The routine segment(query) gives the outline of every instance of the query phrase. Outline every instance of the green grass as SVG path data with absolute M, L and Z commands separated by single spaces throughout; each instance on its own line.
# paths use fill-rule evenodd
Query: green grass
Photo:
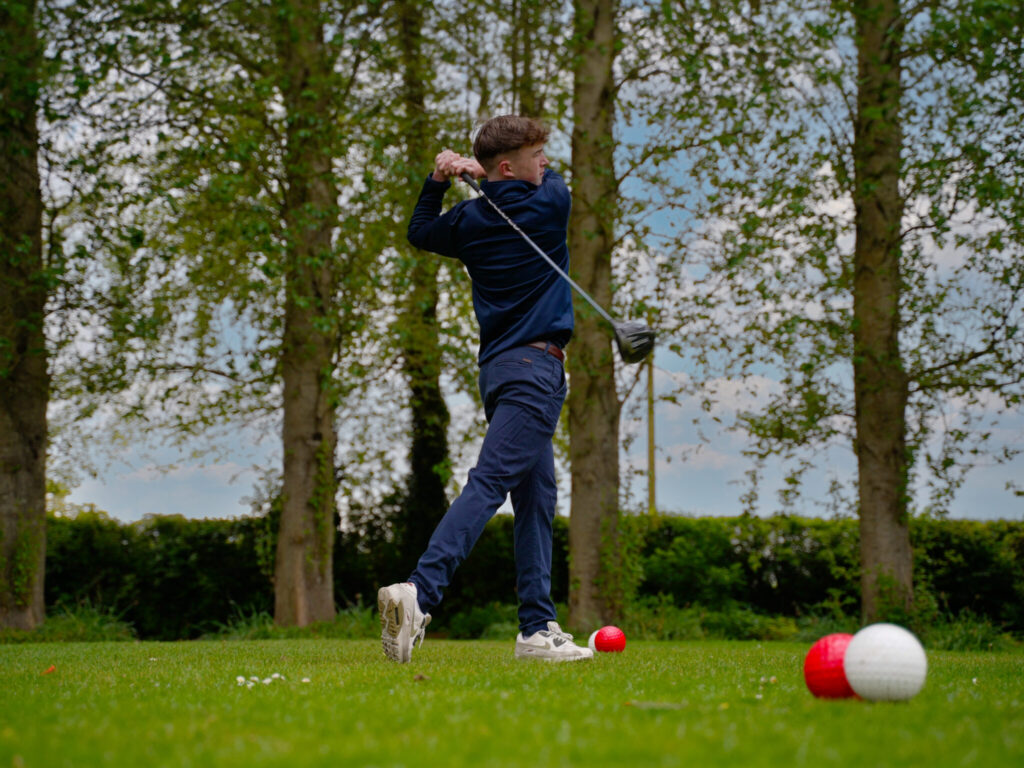
M 739 642 L 631 642 L 625 653 L 602 655 L 593 661 L 559 665 L 513 660 L 510 641 L 428 641 L 408 666 L 384 662 L 377 641 L 321 639 L 228 642 L 13 644 L 0 647 L 0 765 L 55 768 L 62 766 L 288 766 L 722 766 L 999 766 L 1024 765 L 1024 653 L 932 652 L 926 689 L 907 704 L 816 701 L 804 688 L 801 670 L 807 644 Z M 286 679 L 249 687 L 237 685 L 236 676 L 268 678 L 276 672 Z

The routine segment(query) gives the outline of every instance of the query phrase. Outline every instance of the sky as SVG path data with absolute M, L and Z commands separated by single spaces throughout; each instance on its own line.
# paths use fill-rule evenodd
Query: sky
M 200 442 L 178 448 L 151 448 L 145 453 L 130 450 L 101 467 L 97 477 L 83 480 L 70 494 L 70 503 L 91 503 L 122 521 L 136 521 L 149 514 L 179 514 L 189 517 L 234 517 L 251 513 L 247 500 L 264 470 L 276 468 L 278 451 L 274 435 L 256 436 L 241 429 L 221 445 L 220 458 L 205 461 L 189 457 L 206 446 Z M 702 444 L 691 420 L 700 408 L 696 402 L 683 400 L 678 404 L 662 402 L 655 407 L 655 429 L 657 446 L 656 498 L 659 511 L 692 515 L 725 516 L 741 513 L 746 474 L 753 465 L 743 454 L 743 434 L 724 430 L 706 433 L 707 442 Z M 1002 467 L 990 461 L 972 472 L 951 505 L 951 518 L 1024 520 L 1024 498 L 1004 489 L 1008 481 L 1024 479 L 1024 456 Z M 843 447 L 819 454 L 815 468 L 806 478 L 805 500 L 793 511 L 814 516 L 829 516 L 833 512 L 824 505 L 830 480 L 849 483 L 857 476 L 852 454 Z M 622 461 L 623 476 L 635 470 L 628 484 L 632 492 L 626 508 L 646 509 L 646 424 L 639 422 L 625 425 L 624 431 L 636 434 Z M 776 494 L 783 481 L 779 466 L 767 466 L 759 496 L 758 514 L 770 514 L 781 509 Z M 666 392 L 672 383 L 674 363 L 662 349 L 656 356 L 656 392 Z M 1006 435 L 1016 435 L 1018 445 L 1024 443 L 1024 414 L 1018 414 L 1003 425 Z M 560 514 L 568 514 L 568 472 L 560 465 Z M 456 481 L 463 483 L 476 453 L 471 445 L 456 469 Z M 464 410 L 471 406 L 455 397 L 452 408 Z M 721 405 L 723 423 L 728 423 L 729 404 Z
M 275 436 L 240 430 L 220 445 L 219 458 L 204 461 L 192 457 L 208 446 L 201 440 L 178 449 L 153 447 L 126 449 L 116 460 L 98 464 L 98 476 L 83 479 L 73 490 L 69 499 L 72 503 L 91 503 L 124 521 L 135 521 L 149 514 L 180 514 L 190 517 L 231 517 L 250 513 L 248 500 L 261 476 L 279 465 L 279 449 Z M 684 400 L 656 404 L 655 428 L 657 444 L 656 483 L 658 509 L 665 512 L 715 516 L 737 515 L 744 509 L 741 497 L 748 489 L 745 479 L 753 464 L 743 454 L 745 443 L 742 433 L 729 431 L 703 418 L 701 439 L 692 421 L 702 416 L 696 400 Z M 1024 520 L 1024 498 L 1006 490 L 1007 482 L 1024 482 L 1024 455 L 1002 466 L 990 460 L 972 471 L 950 506 L 952 518 Z M 815 455 L 815 467 L 806 475 L 804 499 L 792 510 L 801 514 L 829 516 L 828 489 L 833 480 L 851 486 L 856 477 L 856 466 L 850 450 L 842 446 Z M 646 425 L 642 422 L 624 423 L 623 434 L 635 438 L 622 456 L 622 470 L 628 485 L 626 509 L 646 509 Z M 770 514 L 781 509 L 776 493 L 783 485 L 783 470 L 776 464 L 766 465 L 758 502 L 758 514 Z M 682 362 L 662 347 L 656 352 L 656 393 L 665 394 L 673 389 L 673 377 L 685 374 Z M 1024 413 L 1018 412 L 998 426 L 1007 443 L 1024 449 Z M 721 424 L 729 424 L 744 403 L 738 391 L 736 397 L 717 406 Z M 569 485 L 566 467 L 560 466 L 560 514 L 568 513 Z M 463 483 L 475 454 L 471 447 L 456 465 L 455 480 Z M 466 410 L 469 400 L 453 396 L 450 407 Z M 644 136 L 626 131 L 627 136 L 637 141 Z M 400 456 L 405 446 L 393 446 Z M 567 154 L 563 147 L 556 154 Z
M 215 458 L 194 458 L 210 446 L 203 438 L 176 448 L 130 445 L 112 460 L 95 459 L 96 477 L 85 477 L 71 490 L 70 503 L 92 504 L 123 521 L 136 521 L 150 514 L 180 514 L 190 517 L 233 517 L 250 513 L 249 499 L 261 478 L 280 467 L 278 437 L 271 433 L 240 428 L 219 439 Z M 746 445 L 743 434 L 725 428 L 750 401 L 744 387 L 732 386 L 732 393 L 719 400 L 710 420 L 694 397 L 656 403 L 656 506 L 663 512 L 707 516 L 739 515 L 744 508 L 741 498 L 749 489 L 745 478 L 754 465 L 742 454 Z M 1008 482 L 1024 483 L 1024 454 L 1003 465 L 985 459 L 969 475 L 949 508 L 953 518 L 1024 520 L 1024 498 L 1006 489 Z M 850 449 L 839 447 L 815 454 L 815 467 L 805 476 L 804 497 L 790 510 L 803 515 L 830 516 L 835 510 L 828 506 L 830 483 L 837 482 L 852 488 L 857 471 Z M 623 434 L 628 445 L 621 454 L 627 510 L 641 510 L 647 507 L 646 419 L 623 421 Z M 665 396 L 676 388 L 678 378 L 686 375 L 684 362 L 666 348 L 671 339 L 661 339 L 655 355 L 655 394 Z M 781 510 L 777 492 L 783 487 L 783 467 L 768 463 L 759 490 L 757 513 L 767 515 Z M 452 395 L 448 401 L 454 416 L 450 443 L 455 445 L 463 425 L 480 420 L 471 401 L 463 395 Z M 1024 412 L 1018 411 L 1000 422 L 995 436 L 1009 445 L 1024 449 Z M 470 445 L 457 451 L 454 480 L 461 487 L 475 457 L 475 447 Z M 407 447 L 402 443 L 400 423 L 373 432 L 377 437 L 391 431 L 392 459 L 400 464 Z M 567 468 L 560 465 L 560 514 L 568 514 L 570 489 Z M 918 494 L 916 504 L 924 504 L 924 495 Z M 642 387 L 632 397 L 644 397 Z M 767 378 L 761 388 L 772 386 Z

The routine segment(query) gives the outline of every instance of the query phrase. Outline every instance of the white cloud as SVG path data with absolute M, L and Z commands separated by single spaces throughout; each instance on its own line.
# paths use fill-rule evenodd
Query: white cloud
M 154 483 L 166 480 L 181 481 L 199 478 L 220 483 L 232 483 L 255 474 L 255 470 L 232 461 L 213 464 L 185 464 L 167 465 L 149 464 L 128 473 L 119 475 L 117 479 L 129 482 Z
M 718 470 L 742 468 L 746 465 L 745 459 L 735 453 L 727 453 L 702 443 L 680 443 L 668 447 L 664 450 L 658 452 L 658 459 L 655 466 L 658 472 L 671 472 L 681 464 L 686 464 L 688 469 L 697 470 Z

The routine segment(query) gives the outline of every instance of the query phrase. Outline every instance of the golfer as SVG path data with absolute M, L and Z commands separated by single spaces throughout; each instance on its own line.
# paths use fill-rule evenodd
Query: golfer
M 549 131 L 535 119 L 500 115 L 481 125 L 473 144 L 474 160 L 446 150 L 436 156 L 434 172 L 426 179 L 408 227 L 408 239 L 416 247 L 462 261 L 472 280 L 474 309 L 480 329 L 479 382 L 488 428 L 475 468 L 470 470 L 467 484 L 438 525 L 408 581 L 381 588 L 378 593 L 384 654 L 395 662 L 409 662 L 414 645 L 423 641 L 431 610 L 438 605 L 458 565 L 466 558 L 486 525 L 510 493 L 514 512 L 514 547 L 520 630 L 515 643 L 515 657 L 562 661 L 591 658 L 591 650 L 577 646 L 559 626 L 551 596 L 552 528 L 557 496 L 552 439 L 566 394 L 563 351 L 573 332 L 573 313 L 570 286 L 481 199 L 460 202 L 442 215 L 442 201 L 452 178 L 466 172 L 482 181 L 484 190 L 563 270 L 568 271 L 567 228 L 571 196 L 562 178 L 549 168 L 544 149 Z

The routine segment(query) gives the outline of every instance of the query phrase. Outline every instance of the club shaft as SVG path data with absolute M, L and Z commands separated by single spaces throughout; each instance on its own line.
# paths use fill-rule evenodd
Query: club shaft
M 546 252 L 542 249 L 492 200 L 486 194 L 467 171 L 460 175 L 462 179 L 481 195 L 502 218 L 555 270 L 557 274 L 566 280 L 598 313 L 602 317 L 614 328 L 616 323 L 609 313 L 605 310 L 561 268 L 550 257 Z

